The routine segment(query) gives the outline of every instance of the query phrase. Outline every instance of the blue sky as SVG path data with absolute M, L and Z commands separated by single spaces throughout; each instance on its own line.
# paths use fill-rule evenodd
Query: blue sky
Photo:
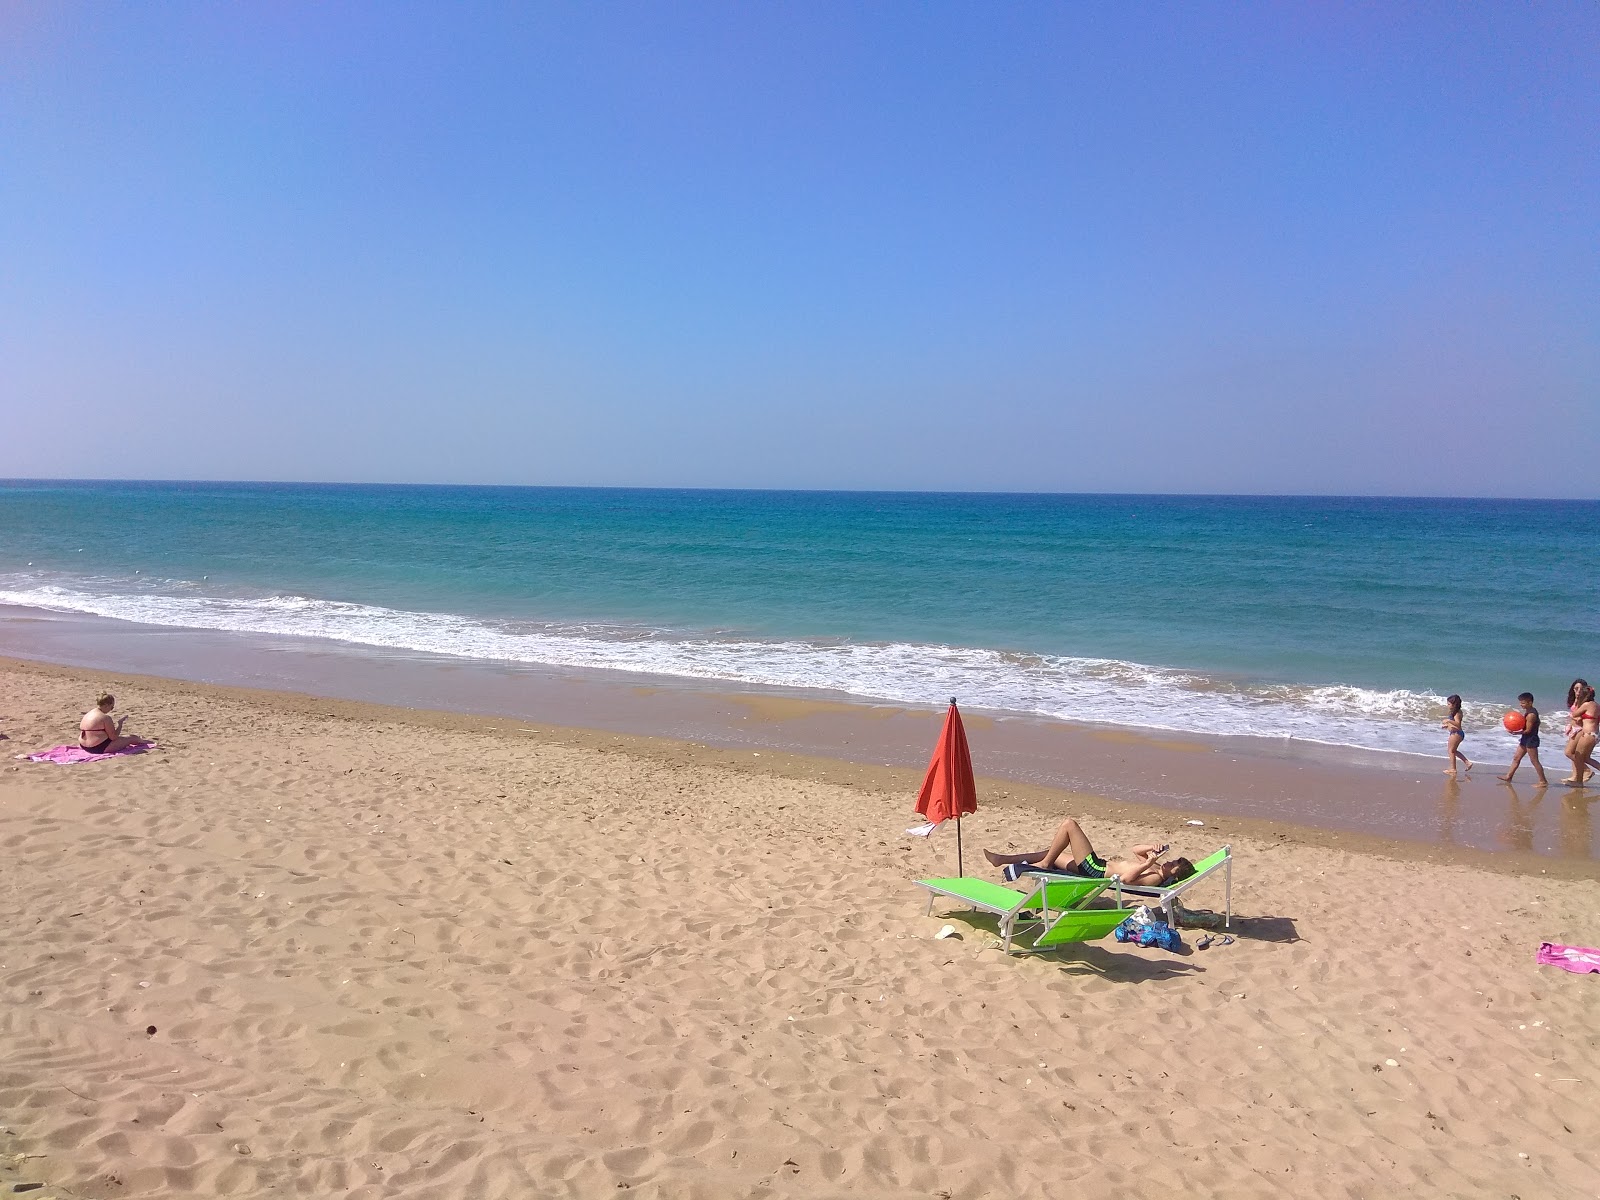
M 1600 473 L 1600 7 L 1585 2 L 1529 5 L 462 4 L 6 5 L 0 32 L 0 475 L 946 489 L 1597 496 Z

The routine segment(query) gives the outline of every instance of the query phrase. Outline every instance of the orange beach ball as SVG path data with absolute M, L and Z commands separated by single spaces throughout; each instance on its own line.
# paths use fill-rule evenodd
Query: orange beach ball
M 1515 734 L 1521 734 L 1525 727 L 1525 720 L 1523 712 L 1512 710 L 1506 712 L 1502 719 L 1503 726 L 1509 732 Z

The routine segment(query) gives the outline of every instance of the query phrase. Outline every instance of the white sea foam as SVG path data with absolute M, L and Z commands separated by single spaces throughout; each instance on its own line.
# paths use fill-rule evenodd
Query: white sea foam
M 370 647 L 569 668 L 597 668 L 715 681 L 833 691 L 857 697 L 913 704 L 936 704 L 949 695 L 961 696 L 962 706 L 1171 732 L 1290 738 L 1383 751 L 1438 754 L 1443 697 L 1426 693 L 1335 685 L 1288 684 L 1221 677 L 1131 662 L 923 644 L 741 638 L 620 626 L 494 621 L 449 614 L 406 611 L 292 595 L 236 596 L 209 594 L 188 581 L 148 581 L 135 588 L 120 580 L 42 580 L 36 576 L 0 576 L 0 603 L 92 615 L 160 626 L 325 639 Z M 1469 728 L 1494 723 L 1499 711 L 1493 703 L 1468 703 Z

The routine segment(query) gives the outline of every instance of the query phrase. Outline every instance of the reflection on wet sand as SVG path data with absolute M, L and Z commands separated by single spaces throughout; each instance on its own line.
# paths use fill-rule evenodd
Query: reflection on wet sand
M 1456 845 L 1456 825 L 1459 815 L 1461 787 L 1458 778 L 1452 777 L 1445 782 L 1438 808 L 1439 824 L 1438 840 L 1442 845 Z
M 1562 854 L 1570 856 L 1589 856 L 1592 842 L 1592 829 L 1591 806 L 1598 797 L 1582 791 L 1574 790 L 1563 794 L 1559 822 L 1559 842 Z
M 1506 822 L 1499 832 L 1498 840 L 1510 849 L 1532 853 L 1534 849 L 1533 828 L 1538 810 L 1547 792 L 1545 787 L 1534 787 L 1530 800 L 1524 802 L 1515 785 L 1507 783 L 1503 785 L 1509 796 L 1509 805 Z

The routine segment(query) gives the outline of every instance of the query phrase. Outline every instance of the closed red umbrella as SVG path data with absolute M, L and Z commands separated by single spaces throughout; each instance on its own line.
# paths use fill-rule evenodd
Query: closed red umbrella
M 975 812 L 977 807 L 975 784 L 967 740 L 955 699 L 952 697 L 946 720 L 923 782 L 915 811 L 936 824 L 952 818 L 957 822 L 958 875 L 963 873 L 960 821 L 962 814 Z

